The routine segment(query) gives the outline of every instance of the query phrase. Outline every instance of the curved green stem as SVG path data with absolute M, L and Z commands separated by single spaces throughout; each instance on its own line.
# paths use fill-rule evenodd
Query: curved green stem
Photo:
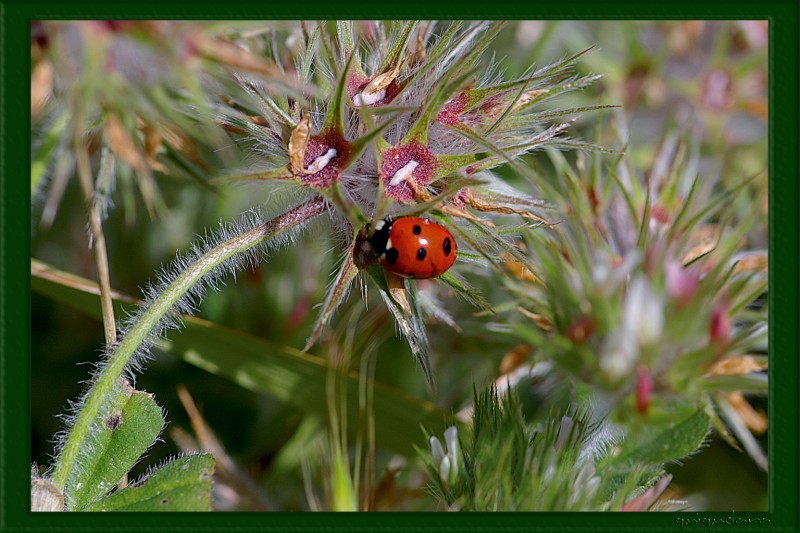
M 65 487 L 78 457 L 79 452 L 104 401 L 133 355 L 149 333 L 187 291 L 205 275 L 223 262 L 256 246 L 320 214 L 327 209 L 324 198 L 318 197 L 279 216 L 268 222 L 219 244 L 198 259 L 179 275 L 149 306 L 130 329 L 110 356 L 107 363 L 93 384 L 71 428 L 55 465 L 52 482 L 61 490 Z

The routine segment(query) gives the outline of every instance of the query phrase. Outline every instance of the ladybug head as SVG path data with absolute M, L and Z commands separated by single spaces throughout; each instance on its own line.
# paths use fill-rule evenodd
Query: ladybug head
M 368 223 L 367 228 L 367 239 L 370 245 L 376 254 L 380 255 L 385 252 L 387 243 L 389 239 L 390 232 L 393 221 L 391 217 L 387 217 L 376 222 L 372 228 Z

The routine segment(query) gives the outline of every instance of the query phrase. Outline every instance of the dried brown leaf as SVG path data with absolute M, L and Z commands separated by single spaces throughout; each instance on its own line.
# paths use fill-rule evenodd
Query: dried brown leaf
M 289 154 L 292 170 L 297 173 L 310 174 L 314 173 L 305 169 L 303 164 L 307 145 L 311 135 L 310 130 L 310 121 L 308 111 L 304 111 L 300 120 L 292 132 L 289 142 Z
M 505 354 L 500 362 L 499 373 L 502 376 L 509 374 L 518 368 L 529 356 L 532 350 L 531 346 L 526 344 L 520 344 Z
M 157 161 L 156 156 L 157 150 L 161 145 L 163 137 L 160 131 L 157 127 L 150 125 L 145 125 L 142 129 L 145 145 L 145 154 L 149 165 L 151 169 L 156 170 L 165 174 L 169 174 L 167 167 Z
M 427 55 L 425 48 L 425 35 L 427 34 L 428 30 L 433 23 L 433 21 L 426 21 L 426 22 L 419 24 L 416 30 L 416 37 L 414 50 L 409 52 L 409 62 L 413 64 L 419 64 L 423 62 Z
M 548 331 L 552 330 L 552 325 L 548 319 L 542 315 L 532 312 L 518 305 L 517 310 L 525 316 L 532 320 L 538 326 L 544 331 Z
M 60 512 L 64 510 L 65 506 L 65 501 L 63 492 L 50 481 L 42 478 L 31 479 L 31 512 Z
M 465 196 L 470 206 L 479 211 L 497 214 L 516 214 L 526 218 L 536 220 L 548 226 L 554 225 L 543 218 L 524 210 L 514 208 L 506 205 L 502 205 L 479 198 L 474 195 L 470 189 L 465 189 Z
M 204 169 L 208 168 L 205 162 L 201 157 L 194 143 L 186 133 L 176 127 L 164 126 L 160 132 L 166 142 L 176 151 L 180 153 L 189 160 Z
M 444 204 L 439 210 L 444 214 L 478 222 L 488 227 L 494 228 L 496 226 L 491 221 L 485 220 L 476 216 L 462 208 L 452 204 Z
M 763 370 L 768 367 L 767 361 L 760 361 L 754 357 L 749 355 L 744 355 L 727 358 L 715 364 L 711 369 L 711 374 L 716 375 L 740 375 Z
M 768 257 L 765 255 L 759 255 L 753 254 L 745 257 L 738 261 L 734 267 L 734 273 L 751 272 L 761 272 L 766 273 L 768 270 Z
M 719 230 L 715 225 L 707 224 L 698 227 L 692 234 L 690 238 L 690 250 L 683 255 L 682 262 L 686 264 L 713 250 L 717 245 L 719 238 Z
M 531 101 L 535 99 L 544 94 L 546 94 L 550 91 L 546 89 L 538 89 L 524 92 L 517 101 L 511 111 L 517 110 Z
M 376 76 L 367 84 L 361 92 L 362 95 L 366 96 L 370 96 L 384 89 L 393 81 L 398 77 L 403 62 L 401 61 L 392 69 Z
M 283 77 L 281 70 L 272 62 L 252 54 L 245 49 L 229 41 L 207 35 L 201 32 L 196 32 L 188 39 L 198 53 L 211 59 L 230 66 L 275 77 Z
M 503 252 L 499 255 L 503 261 L 503 266 L 510 274 L 518 279 L 531 283 L 538 283 L 539 281 L 537 277 L 527 268 L 507 252 Z
M 53 80 L 53 69 L 52 64 L 48 61 L 44 60 L 37 63 L 31 74 L 31 116 L 36 116 L 40 111 L 52 94 Z
M 727 394 L 726 398 L 729 404 L 749 430 L 754 434 L 759 435 L 765 433 L 768 428 L 768 422 L 766 414 L 762 410 L 757 410 L 747 401 L 742 393 L 738 391 L 734 391 Z
M 105 121 L 105 129 L 110 150 L 118 157 L 132 168 L 138 172 L 148 173 L 150 168 L 145 157 L 116 114 L 110 113 Z
M 390 295 L 400 306 L 409 318 L 412 317 L 412 311 L 407 296 L 405 285 L 405 278 L 394 273 L 387 271 L 386 270 L 385 275 Z

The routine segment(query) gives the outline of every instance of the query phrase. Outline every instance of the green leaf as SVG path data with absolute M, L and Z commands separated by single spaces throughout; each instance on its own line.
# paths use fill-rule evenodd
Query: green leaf
M 421 104 L 419 114 L 415 121 L 401 141 L 400 145 L 414 141 L 427 146 L 427 137 L 430 124 L 447 100 L 469 80 L 472 75 L 479 71 L 477 67 L 455 77 L 441 76 L 428 91 L 427 95 Z M 454 64 L 453 69 L 455 71 L 458 64 Z
M 159 348 L 180 355 L 187 361 L 214 374 L 227 378 L 245 388 L 272 396 L 305 412 L 327 417 L 326 378 L 329 367 L 326 360 L 289 347 L 283 346 L 193 317 L 184 317 L 185 329 L 168 333 L 168 340 L 161 343 Z M 374 410 L 382 416 L 375 416 L 375 437 L 377 446 L 403 454 L 413 454 L 413 435 L 422 435 L 419 426 L 423 425 L 433 431 L 444 431 L 448 414 L 430 402 L 417 398 L 379 382 L 374 382 Z M 65 273 L 38 261 L 32 262 L 32 290 L 100 319 L 100 306 L 95 283 L 80 277 Z M 349 371 L 346 375 L 348 419 L 357 419 L 359 411 L 358 395 L 360 375 Z M 120 306 L 122 300 L 133 301 L 129 297 L 113 291 L 115 306 Z M 357 432 L 356 424 L 349 424 L 348 429 L 353 435 Z M 129 305 L 118 309 L 122 312 L 133 308 Z
M 481 295 L 462 278 L 451 272 L 445 272 L 437 278 L 451 287 L 459 296 L 472 305 L 485 311 L 494 313 L 494 311 L 484 297 Z
M 359 111 L 368 131 L 360 137 L 349 142 L 351 150 L 347 157 L 345 164 L 348 166 L 359 158 L 363 151 L 375 141 L 379 139 L 383 140 L 381 136 L 394 122 L 394 121 L 403 111 L 396 111 L 386 120 L 378 126 L 375 126 L 371 116 L 372 110 L 362 103 Z
M 211 180 L 211 184 L 219 184 L 228 182 L 245 181 L 269 181 L 273 180 L 294 181 L 298 181 L 292 173 L 288 165 L 279 168 L 251 173 L 216 177 Z
M 316 45 L 319 38 L 319 28 L 315 26 L 307 40 L 306 49 L 302 59 L 299 74 L 299 79 L 305 83 L 310 85 L 311 75 L 311 70 L 316 52 Z M 337 20 L 337 27 L 339 23 Z
M 700 447 L 708 432 L 710 420 L 709 416 L 702 407 L 686 419 L 659 434 L 654 438 L 639 445 L 630 446 L 627 442 L 623 446 L 623 451 L 613 460 L 613 464 L 619 466 L 626 466 L 636 463 L 651 465 L 667 463 L 691 455 Z
M 702 390 L 713 391 L 740 391 L 744 393 L 753 393 L 768 394 L 768 377 L 766 373 L 750 373 L 741 375 L 717 375 L 704 380 L 699 385 Z
M 87 439 L 83 441 L 76 466 L 72 471 L 65 488 L 68 510 L 79 510 L 91 503 L 110 491 L 148 449 L 158 436 L 165 424 L 161 408 L 156 404 L 151 394 L 133 390 L 127 382 L 121 381 L 108 396 L 92 425 Z
M 464 23 L 460 22 L 453 22 L 428 50 L 425 60 L 419 65 L 413 69 L 403 81 L 399 83 L 400 87 L 400 94 L 416 80 L 420 79 L 432 69 L 446 63 L 450 54 L 457 54 L 459 48 L 464 48 L 468 42 L 485 28 L 487 24 L 478 24 L 463 32 L 459 37 L 455 38 L 454 37 L 462 27 Z M 461 58 L 460 65 L 465 66 L 464 58 Z M 440 73 L 439 76 L 443 75 L 447 75 L 447 73 Z
M 174 459 L 152 473 L 143 480 L 118 491 L 86 507 L 83 511 L 138 511 L 143 512 L 166 511 L 192 512 L 211 511 L 211 480 L 214 469 L 215 462 L 211 454 L 203 453 Z
M 412 32 L 416 27 L 419 21 L 412 20 L 405 22 L 396 39 L 392 44 L 377 72 L 382 73 L 391 69 L 401 61 L 405 50 L 410 39 Z
M 339 304 L 341 303 L 348 293 L 351 283 L 355 278 L 359 271 L 353 261 L 353 248 L 358 240 L 354 239 L 352 245 L 343 261 L 336 278 L 329 288 L 324 302 L 314 326 L 312 333 L 309 337 L 302 351 L 306 351 L 314 345 Z
M 347 81 L 347 75 L 356 55 L 350 55 L 335 88 L 335 91 L 330 100 L 330 105 L 327 110 L 321 132 L 335 131 L 340 137 L 344 137 L 344 127 L 343 122 L 344 104 L 347 93 L 346 89 Z
M 367 273 L 380 289 L 381 295 L 389 311 L 395 319 L 400 330 L 410 348 L 415 359 L 419 364 L 432 391 L 435 390 L 435 381 L 431 367 L 430 347 L 425 328 L 422 322 L 416 291 L 416 285 L 404 280 L 408 302 L 413 316 L 408 317 L 402 306 L 395 299 L 391 294 L 383 270 L 376 264 L 366 269 Z
M 355 52 L 355 39 L 354 34 L 353 21 L 336 20 L 336 25 L 338 41 L 341 45 L 341 59 L 342 63 L 346 63 L 347 59 Z M 357 60 L 355 64 L 360 71 L 360 65 Z M 318 27 L 316 31 L 320 34 L 320 27 Z
M 35 190 L 38 185 L 40 180 L 49 166 L 62 134 L 68 124 L 69 113 L 63 113 L 55 119 L 39 145 L 31 161 L 31 193 Z

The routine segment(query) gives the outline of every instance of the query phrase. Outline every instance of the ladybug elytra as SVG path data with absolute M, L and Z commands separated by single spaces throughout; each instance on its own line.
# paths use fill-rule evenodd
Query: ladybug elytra
M 371 246 L 379 258 L 379 262 L 384 269 L 404 277 L 422 279 L 436 277 L 447 271 L 455 261 L 457 249 L 456 243 L 451 233 L 442 225 L 427 219 L 411 216 L 405 216 L 394 219 L 386 218 L 378 221 L 374 227 L 374 231 L 368 239 Z

